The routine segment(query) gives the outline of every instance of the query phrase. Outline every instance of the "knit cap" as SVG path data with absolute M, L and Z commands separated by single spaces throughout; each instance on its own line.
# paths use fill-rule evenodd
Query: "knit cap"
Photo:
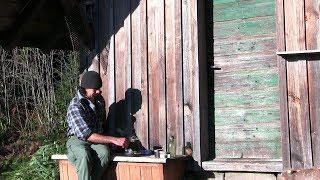
M 87 89 L 100 89 L 102 86 L 102 81 L 100 76 L 99 73 L 98 73 L 94 71 L 87 71 L 82 77 L 80 87 Z

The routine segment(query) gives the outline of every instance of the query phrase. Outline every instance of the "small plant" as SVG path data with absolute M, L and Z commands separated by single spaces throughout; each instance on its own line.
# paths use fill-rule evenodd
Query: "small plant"
M 18 179 L 22 180 L 33 179 L 57 179 L 59 174 L 58 172 L 57 163 L 49 158 L 52 156 L 50 155 L 60 153 L 65 153 L 65 145 L 60 142 L 46 142 L 46 145 L 40 146 L 40 147 L 37 152 L 33 155 L 29 161 L 18 159 L 14 160 L 12 163 L 11 168 L 14 170 L 6 172 L 1 174 L 0 178 L 11 179 Z

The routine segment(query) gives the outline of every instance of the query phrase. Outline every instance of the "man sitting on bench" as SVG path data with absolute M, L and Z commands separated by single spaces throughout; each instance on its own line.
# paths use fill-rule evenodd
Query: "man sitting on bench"
M 100 179 L 104 171 L 108 164 L 110 151 L 109 152 L 108 144 L 113 144 L 122 147 L 127 148 L 130 142 L 124 137 L 116 137 L 104 135 L 103 124 L 105 121 L 105 114 L 100 112 L 105 110 L 104 103 L 100 103 L 98 99 L 101 95 L 100 89 L 102 86 L 102 81 L 99 74 L 94 71 L 88 71 L 83 76 L 81 80 L 80 87 L 75 96 L 70 103 L 67 112 L 68 134 L 68 139 L 66 144 L 68 152 L 68 160 L 74 164 L 76 168 L 78 179 L 84 180 L 95 179 Z

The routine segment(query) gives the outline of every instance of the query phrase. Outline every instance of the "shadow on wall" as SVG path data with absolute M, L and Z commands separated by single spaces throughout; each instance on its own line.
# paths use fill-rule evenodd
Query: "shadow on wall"
M 94 4 L 93 22 L 92 26 L 94 34 L 94 43 L 93 48 L 89 52 L 85 52 L 82 49 L 81 58 L 79 72 L 82 73 L 85 69 L 94 70 L 99 72 L 99 61 L 102 68 L 102 72 L 106 74 L 106 69 L 107 65 L 109 50 L 110 49 L 111 37 L 116 34 L 119 30 L 125 26 L 126 19 L 130 19 L 131 15 L 140 5 L 140 0 L 119 0 L 113 1 L 106 0 L 102 1 L 97 1 Z M 99 52 L 101 55 L 100 60 L 97 56 Z
M 136 132 L 134 128 L 134 124 L 140 122 L 136 122 L 137 120 L 135 116 L 135 115 L 141 108 L 142 102 L 142 98 L 141 91 L 137 89 L 130 88 L 126 90 L 125 95 L 125 99 L 123 99 L 119 101 L 112 104 L 109 108 L 109 112 L 107 116 L 107 130 L 108 134 L 113 136 L 120 137 L 126 137 L 132 139 L 132 138 L 136 139 L 140 139 L 137 137 Z M 134 149 L 145 149 L 145 147 L 142 147 L 141 142 L 137 142 L 133 144 L 135 145 Z

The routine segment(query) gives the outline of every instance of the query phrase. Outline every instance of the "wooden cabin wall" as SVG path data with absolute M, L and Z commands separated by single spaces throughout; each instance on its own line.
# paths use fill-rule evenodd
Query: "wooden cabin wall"
M 281 144 L 280 121 L 278 75 L 276 51 L 276 25 L 275 0 L 251 0 L 247 1 L 229 0 L 213 0 L 213 49 L 214 53 L 213 62 L 215 68 L 214 73 L 214 91 L 211 92 L 214 100 L 214 106 L 209 113 L 214 114 L 210 120 L 210 129 L 215 132 L 210 137 L 210 154 L 212 158 L 216 160 L 223 159 L 260 159 L 261 161 L 271 159 L 281 159 Z
M 318 52 L 319 48 L 319 1 L 313 0 L 290 0 L 286 1 L 282 0 L 277 0 L 277 14 L 278 18 L 277 22 L 278 40 L 277 46 L 279 53 L 278 59 L 279 63 L 280 86 L 281 90 L 280 96 L 281 100 L 281 111 L 283 155 L 283 161 L 284 169 L 306 169 L 320 166 L 320 146 L 319 142 L 320 124 L 320 85 L 320 57 L 318 53 L 311 52 Z
M 206 158 L 207 149 L 206 144 L 207 138 L 207 114 L 206 73 L 207 69 L 205 53 L 204 18 L 204 2 L 195 0 L 185 1 L 173 0 L 100 0 L 98 6 L 99 11 L 96 24 L 96 38 L 98 42 L 95 51 L 100 52 L 100 59 L 97 55 L 93 62 L 100 62 L 99 70 L 103 80 L 102 92 L 106 103 L 110 133 L 117 135 L 131 131 L 129 127 L 134 118 L 134 131 L 140 140 L 143 147 L 151 150 L 155 145 L 159 145 L 166 149 L 169 136 L 175 136 L 177 147 L 177 154 L 182 154 L 183 146 L 190 141 L 194 150 L 194 159 L 200 164 L 201 160 Z M 125 93 L 132 92 L 129 96 Z

